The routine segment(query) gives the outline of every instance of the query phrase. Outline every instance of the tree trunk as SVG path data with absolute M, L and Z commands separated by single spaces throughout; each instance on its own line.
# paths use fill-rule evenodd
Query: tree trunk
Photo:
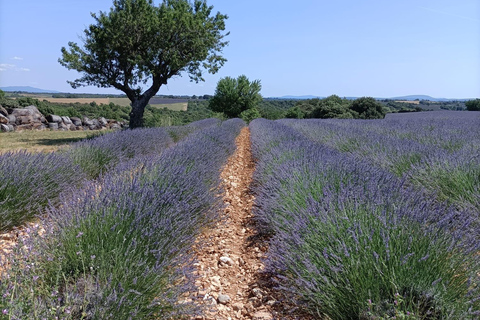
M 144 126 L 144 118 L 143 120 L 144 112 L 145 108 L 148 103 L 149 99 L 139 98 L 141 99 L 134 99 L 132 102 L 132 109 L 130 113 L 130 118 L 129 127 L 130 129 L 139 128 Z

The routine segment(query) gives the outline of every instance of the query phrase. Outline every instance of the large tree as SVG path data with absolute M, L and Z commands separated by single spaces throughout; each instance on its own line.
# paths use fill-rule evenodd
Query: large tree
M 476 99 L 474 100 L 470 100 L 465 102 L 465 105 L 468 111 L 480 111 L 480 99 Z
M 209 107 L 216 112 L 222 112 L 229 118 L 239 117 L 242 112 L 252 109 L 256 109 L 257 106 L 262 99 L 260 94 L 261 86 L 260 80 L 249 81 L 249 79 L 244 75 L 242 75 L 237 78 L 226 77 L 219 80 L 213 97 L 209 102 Z
M 169 79 L 184 72 L 188 73 L 192 81 L 203 81 L 202 72 L 206 70 L 211 73 L 216 73 L 226 60 L 220 54 L 228 42 L 223 40 L 229 33 L 223 33 L 227 16 L 219 13 L 212 14 L 213 7 L 207 5 L 206 0 L 164 0 L 159 6 L 155 6 L 152 0 L 115 0 L 110 11 L 92 15 L 96 22 L 84 30 L 83 47 L 73 42 L 68 42 L 69 49 L 62 47 L 62 57 L 58 60 L 63 66 L 80 72 L 82 76 L 78 79 L 69 82 L 73 88 L 90 85 L 106 88 L 113 87 L 124 92 L 131 101 L 130 128 L 143 127 L 143 116 L 145 108 L 149 101 Z
M 372 97 L 362 97 L 353 101 L 350 107 L 350 109 L 358 113 L 360 119 L 381 119 L 385 118 L 386 112 L 384 109 L 382 104 L 376 101 L 376 99 Z

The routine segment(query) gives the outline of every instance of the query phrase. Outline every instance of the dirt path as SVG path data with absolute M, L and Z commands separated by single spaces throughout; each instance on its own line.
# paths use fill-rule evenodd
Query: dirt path
M 197 317 L 196 319 L 213 319 L 217 320 L 226 319 L 273 319 L 271 307 L 275 302 L 258 284 L 259 275 L 263 269 L 262 258 L 267 247 L 258 246 L 250 240 L 255 238 L 255 229 L 253 225 L 251 210 L 254 198 L 249 189 L 252 179 L 254 168 L 250 147 L 250 133 L 248 128 L 243 128 L 236 141 L 237 147 L 235 154 L 231 156 L 221 176 L 225 190 L 224 201 L 227 205 L 224 221 L 218 222 L 213 229 L 204 231 L 198 242 L 205 244 L 195 252 L 199 262 L 197 266 L 200 277 L 196 284 L 200 290 L 197 297 L 199 302 L 209 306 L 211 310 L 206 317 Z

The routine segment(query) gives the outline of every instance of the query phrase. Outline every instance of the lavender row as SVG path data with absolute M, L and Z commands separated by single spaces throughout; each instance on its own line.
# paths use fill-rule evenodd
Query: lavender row
M 1 282 L 1 286 L 5 293 L 0 307 L 12 318 L 106 319 L 167 319 L 193 315 L 200 312 L 188 299 L 188 292 L 194 292 L 192 245 L 199 231 L 217 218 L 218 209 L 222 204 L 219 196 L 219 175 L 221 168 L 235 148 L 235 138 L 245 123 L 235 118 L 216 126 L 199 130 L 160 155 L 144 157 L 143 166 L 135 166 L 130 162 L 132 171 L 125 170 L 128 165 L 118 167 L 87 186 L 73 196 L 64 198 L 62 207 L 52 207 L 50 211 L 51 222 L 43 241 L 39 238 L 26 246 L 30 248 L 23 258 L 13 262 L 8 281 Z M 22 264 L 30 265 L 30 268 L 22 268 Z
M 442 201 L 449 201 L 461 207 L 473 210 L 479 214 L 480 210 L 480 135 L 480 117 L 469 113 L 455 112 L 431 112 L 414 115 L 391 115 L 382 121 L 322 120 L 310 120 L 306 121 L 290 120 L 281 121 L 286 125 L 294 128 L 310 139 L 365 160 L 370 161 L 373 165 L 382 167 L 400 176 L 408 176 L 411 181 L 435 194 Z
M 54 205 L 58 204 L 58 198 L 61 192 L 69 192 L 80 185 L 85 181 L 86 177 L 78 166 L 74 165 L 69 158 L 58 154 L 30 154 L 26 152 L 17 152 L 13 153 L 0 154 L 0 231 L 7 231 L 33 218 L 37 215 L 45 212 L 44 210 L 49 202 Z
M 349 156 L 327 145 L 314 142 L 290 127 L 278 122 L 255 120 L 251 124 L 252 150 L 257 162 L 257 169 L 255 173 L 256 215 L 263 232 L 271 236 L 269 253 L 266 261 L 267 271 L 276 275 L 278 289 L 314 316 L 326 316 L 332 319 L 381 319 L 399 317 L 414 319 L 421 318 L 463 319 L 478 316 L 480 311 L 478 281 L 479 256 L 478 231 L 470 213 L 440 204 L 392 173 L 354 155 Z
M 69 192 L 89 179 L 97 178 L 102 174 L 126 162 L 138 163 L 141 158 L 153 155 L 158 156 L 166 149 L 197 131 L 220 125 L 219 119 L 206 119 L 181 127 L 142 129 L 115 132 L 102 135 L 95 138 L 76 143 L 64 153 L 48 154 L 30 154 L 26 152 L 8 153 L 0 155 L 0 179 L 2 183 L 0 187 L 0 231 L 5 231 L 20 225 L 40 214 L 45 213 L 45 208 L 48 203 L 55 205 L 60 194 Z

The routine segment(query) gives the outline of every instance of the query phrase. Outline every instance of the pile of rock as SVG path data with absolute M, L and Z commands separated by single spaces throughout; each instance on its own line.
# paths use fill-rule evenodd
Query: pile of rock
M 46 129 L 67 131 L 84 130 L 120 129 L 128 125 L 125 121 L 108 120 L 102 117 L 97 119 L 89 119 L 88 117 L 84 117 L 81 119 L 77 117 L 73 117 L 50 115 L 45 118 L 34 105 L 23 108 L 6 109 L 0 106 L 0 131 L 6 132 L 28 130 L 42 130 Z

